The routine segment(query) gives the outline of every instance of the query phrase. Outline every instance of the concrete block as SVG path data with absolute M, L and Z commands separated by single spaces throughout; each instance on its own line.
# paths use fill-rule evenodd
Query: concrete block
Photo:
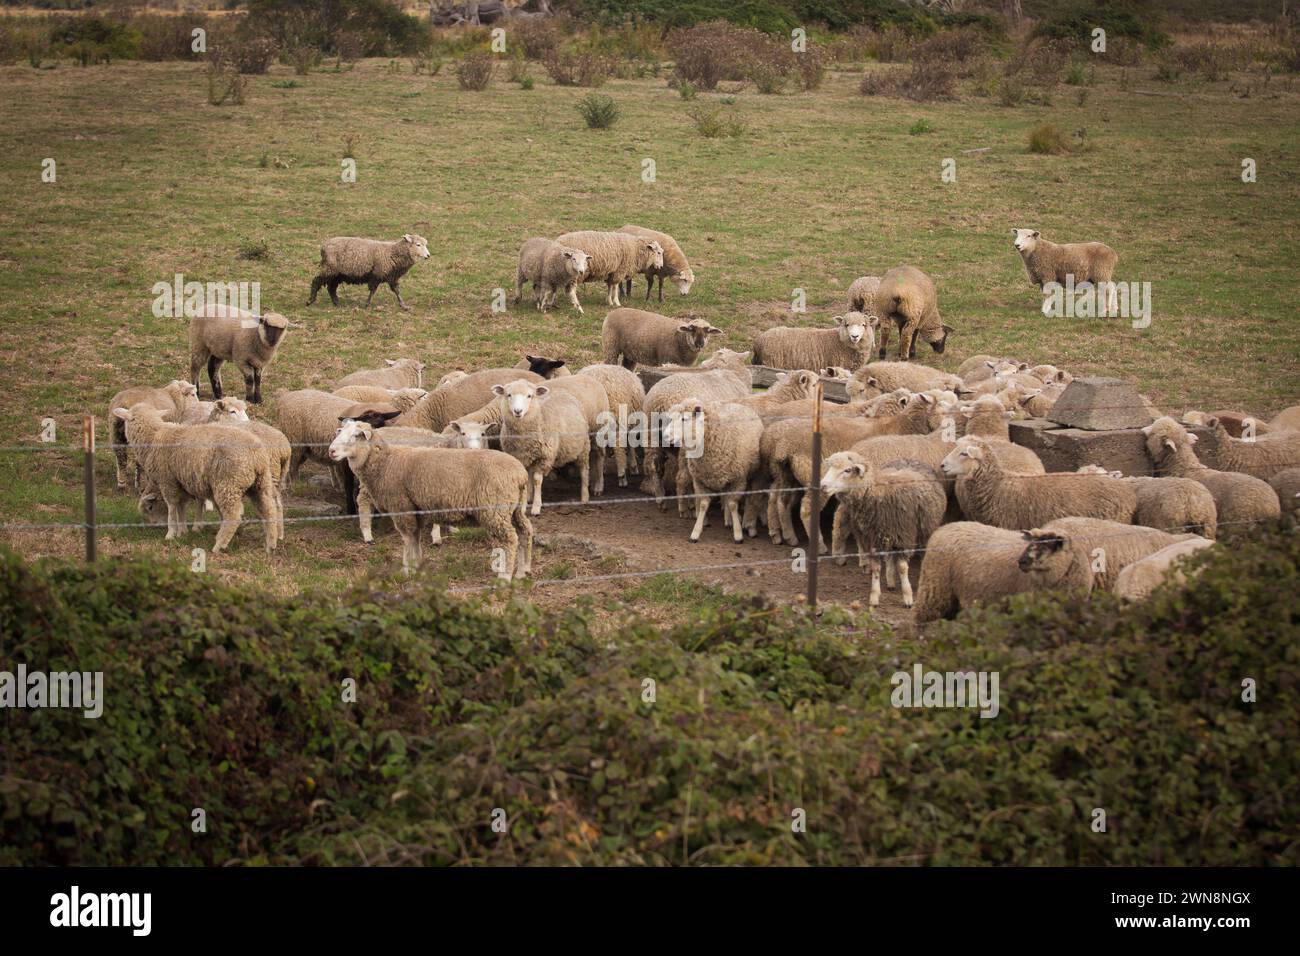
M 1074 428 L 1062 428 L 1044 418 L 1011 422 L 1009 426 L 1011 440 L 1032 450 L 1039 456 L 1048 472 L 1075 471 L 1084 464 L 1097 464 L 1109 470 L 1119 470 L 1126 476 L 1148 476 L 1153 474 L 1151 462 L 1146 452 L 1145 437 L 1139 428 L 1092 431 Z M 1198 449 L 1205 445 L 1206 429 L 1196 427 L 1187 429 L 1202 439 Z
M 1155 419 L 1132 384 L 1122 379 L 1108 378 L 1077 378 L 1068 385 L 1049 413 L 1050 421 L 1063 426 L 1091 431 L 1106 431 L 1144 427 Z

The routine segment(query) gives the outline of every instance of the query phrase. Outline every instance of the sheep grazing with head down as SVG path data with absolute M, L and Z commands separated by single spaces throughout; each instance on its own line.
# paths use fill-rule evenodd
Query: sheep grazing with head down
M 847 528 L 854 537 L 871 570 L 870 607 L 878 606 L 880 598 L 880 572 L 882 559 L 894 566 L 901 582 L 904 607 L 913 607 L 913 594 L 909 579 L 908 559 L 911 554 L 921 549 L 942 523 L 947 506 L 947 495 L 942 482 L 931 468 L 921 463 L 895 461 L 879 468 L 853 451 L 835 453 L 827 459 L 821 484 L 827 493 L 837 495 Z
M 586 230 L 566 233 L 556 238 L 557 243 L 586 252 L 589 256 L 587 273 L 584 281 L 604 281 L 607 287 L 607 304 L 614 307 L 621 306 L 619 291 L 623 283 L 636 274 L 642 274 L 651 268 L 658 269 L 664 266 L 664 249 L 658 241 L 625 233 Z
M 781 369 L 809 369 L 840 365 L 856 368 L 865 362 L 872 351 L 876 326 L 869 317 L 858 311 L 834 317 L 834 326 L 829 328 L 774 327 L 759 334 L 753 344 L 754 363 Z
M 1243 524 L 1280 517 L 1281 512 L 1277 495 L 1267 482 L 1243 473 L 1210 469 L 1200 462 L 1193 449 L 1198 437 L 1188 433 L 1179 423 L 1166 416 L 1143 428 L 1148 456 L 1153 463 L 1157 474 L 1192 479 L 1205 487 L 1213 497 L 1216 510 L 1216 522 L 1219 527 Z
M 339 380 L 338 387 L 361 385 L 395 389 L 423 387 L 423 372 L 426 366 L 415 358 L 403 358 L 395 359 L 385 359 L 385 367 L 377 369 L 364 369 L 352 372 Z
M 532 283 L 535 306 L 544 313 L 553 303 L 560 290 L 564 291 L 566 296 L 579 313 L 584 312 L 577 297 L 577 287 L 584 282 L 589 266 L 589 254 L 582 250 L 570 247 L 546 238 L 529 238 L 520 248 L 514 299 L 517 303 L 522 297 L 524 283 Z
M 1088 242 L 1059 244 L 1043 239 L 1037 230 L 1013 228 L 1014 247 L 1021 256 L 1031 281 L 1047 295 L 1049 282 L 1065 286 L 1072 280 L 1076 287 L 1085 282 L 1098 286 L 1104 283 L 1107 293 L 1106 315 L 1115 315 L 1118 310 L 1118 292 L 1111 280 L 1119 257 L 1109 246 L 1099 242 Z
M 886 271 L 877 290 L 876 313 L 880 318 L 880 340 L 879 359 L 886 358 L 891 323 L 897 326 L 899 333 L 898 361 L 909 360 L 915 357 L 916 343 L 918 338 L 927 342 L 937 354 L 945 350 L 947 337 L 954 329 L 942 323 L 937 303 L 937 291 L 933 280 L 919 269 L 909 266 L 899 266 Z
M 656 241 L 661 245 L 663 252 L 662 265 L 657 267 L 649 264 L 642 272 L 647 280 L 647 289 L 645 299 L 649 299 L 652 286 L 658 279 L 658 301 L 663 302 L 663 282 L 666 277 L 676 285 L 681 296 L 688 294 L 695 278 L 693 271 L 681 247 L 673 237 L 665 233 L 633 225 L 625 225 L 617 231 L 645 239 Z M 630 296 L 632 291 L 632 278 L 628 277 L 625 284 L 625 294 Z
M 261 403 L 262 370 L 272 362 L 288 328 L 288 320 L 276 312 L 267 312 L 260 316 L 238 308 L 219 305 L 206 305 L 191 320 L 189 332 L 190 348 L 190 378 L 197 392 L 200 387 L 201 372 L 206 367 L 215 400 L 223 396 L 220 374 L 221 365 L 226 361 L 232 362 L 242 374 L 245 382 L 245 401 Z
M 423 236 L 405 233 L 399 240 L 389 241 L 350 237 L 329 238 L 321 247 L 318 274 L 313 280 L 308 305 L 314 304 L 320 287 L 326 286 L 334 306 L 339 305 L 337 289 L 340 284 L 363 284 L 369 287 L 369 295 L 365 307 L 369 308 L 376 289 L 382 284 L 387 284 L 397 298 L 401 309 L 409 310 L 399 291 L 400 280 L 417 261 L 429 258 L 428 242 Z
M 676 319 L 646 311 L 624 307 L 612 310 L 606 317 L 602 326 L 602 359 L 605 364 L 621 364 L 628 370 L 640 365 L 650 366 L 667 365 L 692 366 L 710 338 L 724 333 L 703 319 Z

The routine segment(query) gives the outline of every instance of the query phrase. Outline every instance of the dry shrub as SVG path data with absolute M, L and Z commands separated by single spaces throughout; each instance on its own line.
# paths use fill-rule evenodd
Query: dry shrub
M 983 33 L 971 28 L 942 31 L 917 44 L 912 51 L 912 60 L 919 62 L 941 62 L 951 65 L 964 64 L 987 52 L 987 45 Z
M 1050 123 L 1043 123 L 1031 130 L 1028 141 L 1028 152 L 1046 155 L 1062 155 L 1072 153 L 1078 150 L 1082 145 L 1055 125 Z
M 870 31 L 870 36 L 866 44 L 867 54 L 879 62 L 886 63 L 905 62 L 911 58 L 912 51 L 916 44 L 915 38 L 895 25 L 890 25 L 879 31 Z
M 458 84 L 462 90 L 481 91 L 486 89 L 490 83 L 495 69 L 495 59 L 492 54 L 481 51 L 475 51 L 466 54 L 457 64 L 456 69 Z
M 749 39 L 744 29 L 723 21 L 713 21 L 674 32 L 668 39 L 668 50 L 674 61 L 674 76 L 678 81 L 687 80 L 700 90 L 711 91 L 723 80 L 743 80 L 750 57 Z
M 247 81 L 239 68 L 237 59 L 227 50 L 214 49 L 210 57 L 207 69 L 208 100 L 211 105 L 220 106 L 228 102 L 237 105 L 244 104 Z
M 514 23 L 509 27 L 512 40 L 522 49 L 525 57 L 532 60 L 541 61 L 554 54 L 558 53 L 564 36 L 559 24 L 553 18 L 539 20 L 525 20 Z
M 559 86 L 599 87 L 604 84 L 613 71 L 613 64 L 610 58 L 591 51 L 585 51 L 577 54 L 554 52 L 548 55 L 543 61 L 544 68 L 553 81 Z
M 247 75 L 261 75 L 266 73 L 278 52 L 278 47 L 274 40 L 266 36 L 254 36 L 234 41 L 227 45 L 228 52 L 239 73 Z
M 956 75 L 946 64 L 932 63 L 915 63 L 906 75 L 877 70 L 865 72 L 858 91 L 863 95 L 899 96 L 918 102 L 926 102 L 955 99 Z

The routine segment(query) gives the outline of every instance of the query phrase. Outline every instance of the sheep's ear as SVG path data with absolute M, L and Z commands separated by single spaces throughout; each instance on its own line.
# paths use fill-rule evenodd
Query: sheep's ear
M 491 388 L 492 393 L 499 396 L 503 395 L 505 393 L 505 389 L 504 385 L 498 384 L 494 384 Z
M 865 385 L 875 388 L 881 388 L 879 381 L 874 377 L 869 376 L 866 380 Z
M 835 323 L 839 326 L 843 326 L 845 323 L 845 315 L 839 315 L 834 317 Z
M 1031 367 L 1025 362 L 1020 362 L 1017 366 L 1017 371 L 1026 371 Z M 944 326 L 945 329 L 949 327 Z
M 450 427 L 458 434 L 464 434 L 463 429 L 461 425 L 458 421 L 454 421 L 450 423 Z
M 398 363 L 395 360 L 385 359 L 385 364 L 389 366 L 394 366 Z
M 706 334 L 710 336 L 716 335 L 720 335 L 724 334 L 722 330 L 715 327 L 710 326 L 708 329 Z
M 941 324 L 941 329 L 947 334 L 951 334 L 954 330 L 954 328 L 946 324 Z
M 1032 237 L 1032 238 L 1036 239 L 1040 237 L 1040 232 L 1036 230 L 1031 233 Z
M 1207 428 L 1214 429 L 1219 425 L 1219 420 L 1217 416 L 1211 416 L 1206 416 L 1204 423 Z
M 861 463 L 853 463 L 850 467 L 850 469 L 855 476 L 860 477 L 864 477 L 866 469 Z
M 1172 439 L 1166 438 L 1163 441 L 1164 446 L 1173 451 L 1177 451 L 1177 445 Z M 1193 438 L 1196 436 L 1189 436 L 1189 438 Z
M 544 396 L 550 393 L 550 388 L 544 385 L 538 385 L 535 389 L 535 394 L 540 397 L 540 396 Z
M 403 234 L 403 240 L 409 243 L 414 243 L 415 240 L 413 234 Z
M 116 417 L 124 421 L 128 421 L 132 420 L 132 414 L 130 410 L 122 407 L 113 408 L 112 412 Z
M 1189 433 L 1187 437 L 1190 444 L 1196 444 L 1199 440 L 1199 436 Z

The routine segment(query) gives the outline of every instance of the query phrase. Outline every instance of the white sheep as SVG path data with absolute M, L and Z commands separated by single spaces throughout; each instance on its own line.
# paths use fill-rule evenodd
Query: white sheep
M 927 542 L 922 562 L 914 612 L 916 624 L 953 617 L 961 610 L 978 603 L 992 602 L 1011 595 L 1034 590 L 1035 581 L 1019 569 L 1018 560 L 1024 550 L 1025 542 L 1022 533 L 970 521 L 959 521 L 944 525 L 936 530 Z
M 615 309 L 608 313 L 602 325 L 602 359 L 605 364 L 621 364 L 629 370 L 638 365 L 652 366 L 669 365 L 692 366 L 711 337 L 724 334 L 704 319 L 676 319 L 646 311 L 624 307 Z
M 527 239 L 520 249 L 516 278 L 515 301 L 521 300 L 524 283 L 532 283 L 536 308 L 546 312 L 561 289 L 579 313 L 584 312 L 577 297 L 577 287 L 585 281 L 589 266 L 589 255 L 583 250 L 570 247 L 546 238 Z
M 1194 535 L 1172 534 L 1159 530 L 1089 517 L 1072 516 L 1057 519 L 1041 527 L 1024 532 L 1025 548 L 1017 562 L 1021 571 L 1032 577 L 1035 589 L 1068 589 L 1089 593 L 1094 589 L 1111 591 L 1120 572 L 1130 564 L 1174 543 L 1199 538 Z
M 1200 462 L 1193 449 L 1198 437 L 1189 433 L 1173 419 L 1166 416 L 1143 428 L 1147 453 L 1153 464 L 1157 474 L 1192 479 L 1207 488 L 1214 499 L 1217 526 L 1221 527 L 1245 524 L 1279 517 L 1281 512 L 1277 495 L 1267 482 L 1243 473 L 1210 469 Z
M 314 304 L 320 287 L 326 286 L 334 306 L 339 306 L 337 287 L 341 284 L 366 284 L 370 290 L 365 308 L 369 308 L 379 284 L 387 284 L 397 298 L 401 309 L 410 311 L 400 295 L 399 281 L 417 261 L 429 258 L 428 241 L 420 235 L 406 234 L 397 240 L 389 241 L 350 237 L 335 237 L 327 240 L 321 247 L 318 274 L 313 280 L 308 305 Z
M 419 388 L 423 386 L 423 372 L 426 366 L 416 359 L 404 357 L 397 359 L 386 359 L 384 368 L 358 370 L 343 377 L 338 383 L 337 388 L 352 386 L 370 386 L 393 389 L 410 388 Z
M 662 269 L 664 262 L 664 250 L 658 241 L 624 233 L 586 230 L 567 233 L 557 237 L 556 241 L 566 246 L 582 250 L 589 255 L 588 269 L 585 281 L 605 281 L 607 288 L 607 304 L 614 307 L 621 306 L 619 291 L 623 283 L 634 275 L 643 273 L 649 268 Z
M 197 396 L 197 388 L 193 383 L 175 380 L 162 388 L 143 386 L 128 387 L 115 394 L 108 406 L 108 416 L 112 448 L 115 456 L 117 491 L 125 491 L 131 456 L 125 432 L 125 421 L 112 413 L 115 408 L 129 408 L 142 403 L 158 409 L 163 415 L 164 420 L 177 421 L 193 416 L 201 406 Z M 137 467 L 135 477 L 137 484 L 139 476 Z
M 1117 575 L 1113 591 L 1122 601 L 1133 602 L 1144 600 L 1166 581 L 1170 581 L 1180 586 L 1188 580 L 1185 571 L 1180 565 L 1183 559 L 1197 552 L 1213 546 L 1213 542 L 1200 538 L 1191 538 L 1170 544 L 1151 554 L 1127 565 Z
M 764 425 L 757 412 L 743 405 L 724 402 L 703 402 L 692 396 L 670 407 L 663 429 L 664 443 L 681 448 L 695 497 L 696 521 L 688 539 L 693 543 L 698 542 L 705 524 L 710 502 L 710 493 L 720 494 L 725 528 L 730 525 L 735 543 L 743 542 L 743 535 L 739 503 L 741 497 L 759 466 L 759 446 Z
M 880 318 L 880 340 L 879 359 L 885 359 L 891 322 L 899 328 L 899 349 L 897 357 L 900 361 L 914 358 L 917 338 L 924 339 L 937 354 L 945 350 L 947 338 L 954 329 L 942 322 L 937 303 L 937 292 L 933 280 L 919 269 L 909 266 L 900 266 L 888 270 L 882 278 L 877 293 L 876 313 Z
M 1047 295 L 1049 282 L 1067 286 L 1072 275 L 1074 286 L 1087 282 L 1108 291 L 1106 314 L 1115 315 L 1118 310 L 1118 289 L 1111 280 L 1119 256 L 1108 246 L 1099 242 L 1092 242 L 1057 244 L 1044 239 L 1037 230 L 1019 228 L 1013 230 L 1015 248 L 1020 254 L 1032 283 Z
M 855 368 L 864 363 L 872 351 L 876 329 L 879 323 L 860 312 L 851 312 L 834 317 L 834 326 L 829 328 L 774 327 L 759 334 L 753 344 L 754 363 L 780 369 L 808 369 L 841 365 Z
M 524 467 L 527 474 L 533 517 L 541 513 L 543 479 L 558 468 L 572 464 L 577 466 L 580 474 L 580 501 L 587 504 L 589 496 L 591 440 L 587 416 L 577 400 L 566 394 L 550 395 L 551 386 L 518 379 L 505 384 L 493 385 L 491 391 L 498 397 L 501 411 L 501 440 L 503 450 L 517 459 Z
M 644 405 L 646 393 L 643 383 L 634 372 L 615 364 L 595 364 L 584 367 L 577 375 L 595 378 L 605 389 L 609 406 L 609 419 L 607 425 L 596 438 L 608 445 L 613 445 L 619 487 L 626 487 L 629 470 L 633 473 L 640 473 L 635 448 L 629 448 L 628 436 L 630 415 L 641 412 Z M 614 430 L 611 436 L 609 429 L 610 425 Z
M 683 296 L 688 294 L 695 278 L 688 260 L 677 241 L 671 236 L 665 233 L 633 225 L 625 225 L 617 231 L 658 242 L 662 248 L 663 260 L 661 265 L 657 267 L 649 265 L 641 272 L 647 278 L 647 290 L 645 298 L 649 299 L 651 288 L 658 279 L 658 301 L 663 302 L 663 282 L 666 277 L 677 285 L 679 293 Z M 626 280 L 626 294 L 630 295 L 632 291 L 632 277 Z

